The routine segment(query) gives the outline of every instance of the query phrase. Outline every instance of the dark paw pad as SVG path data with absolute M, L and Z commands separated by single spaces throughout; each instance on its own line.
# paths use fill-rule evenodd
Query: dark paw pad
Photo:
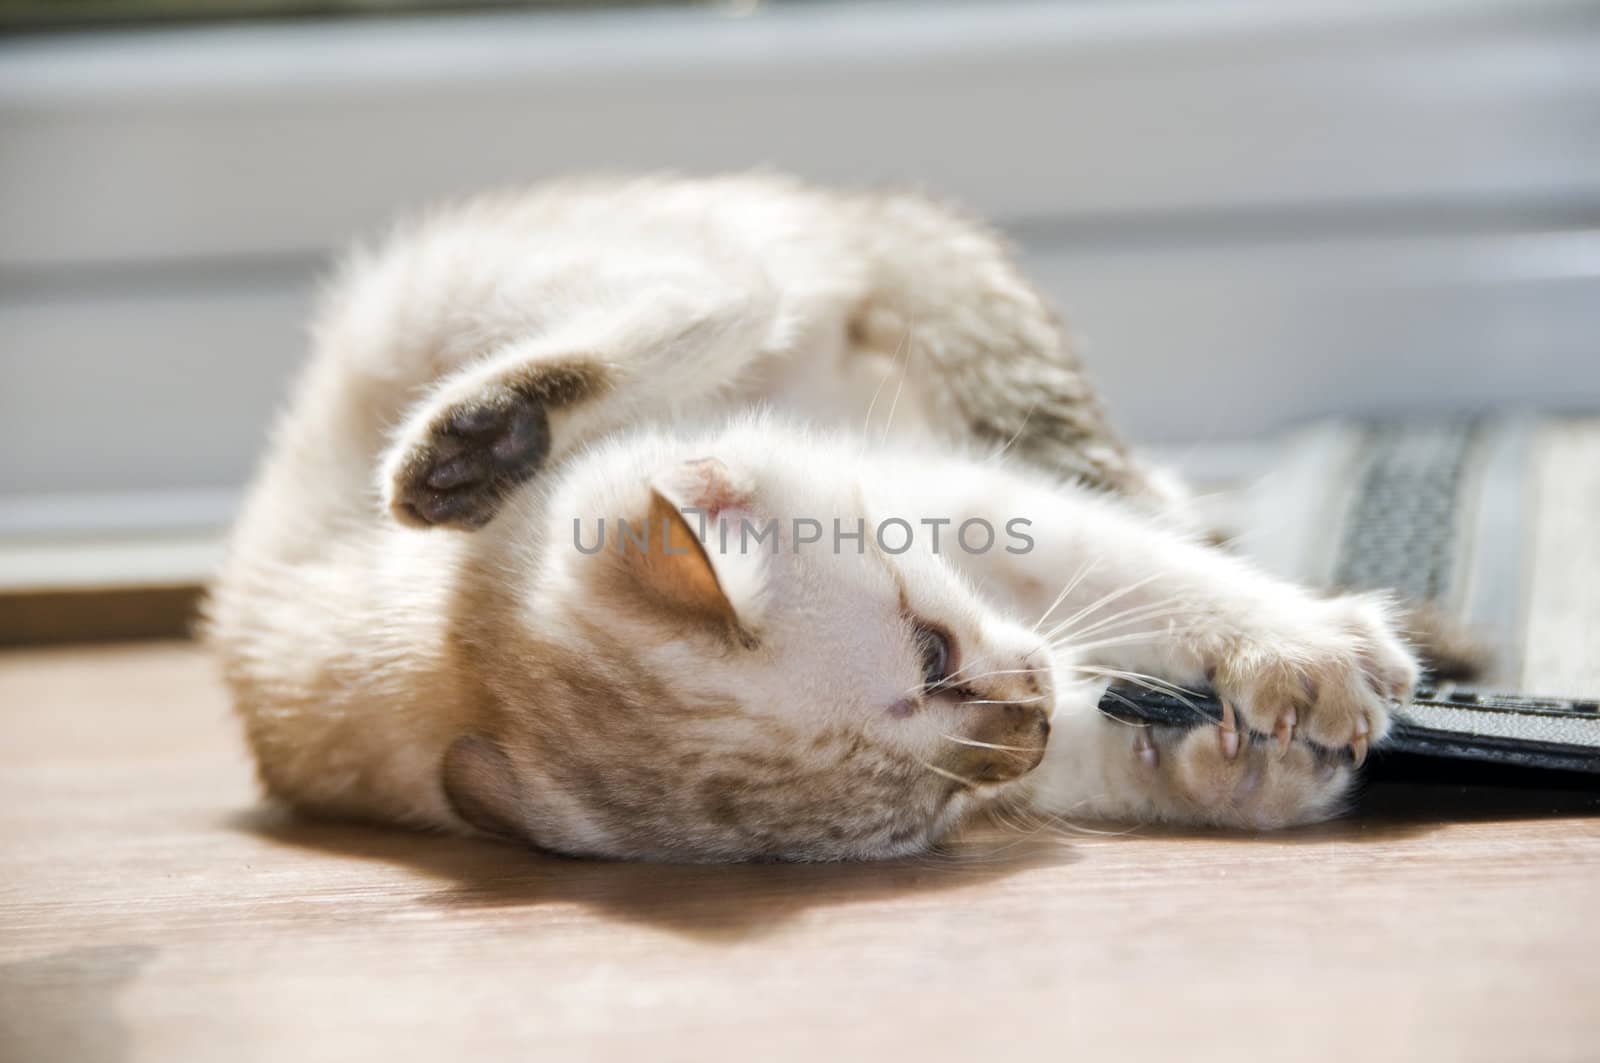
M 394 484 L 394 505 L 397 515 L 411 523 L 476 528 L 488 522 L 509 490 L 537 472 L 550 451 L 550 430 L 544 400 L 506 388 L 501 388 L 450 408 L 435 421 L 426 442 L 416 446 L 406 458 Z

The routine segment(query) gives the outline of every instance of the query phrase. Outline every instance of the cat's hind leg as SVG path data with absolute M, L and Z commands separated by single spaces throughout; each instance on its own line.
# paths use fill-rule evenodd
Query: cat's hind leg
M 778 310 L 775 297 L 759 298 L 748 287 L 720 297 L 685 291 L 683 286 L 663 286 L 641 292 L 628 306 L 575 316 L 556 331 L 508 344 L 443 376 L 411 407 L 381 461 L 379 487 L 389 512 L 401 523 L 418 527 L 445 526 L 471 530 L 490 521 L 509 492 L 575 447 L 628 424 L 685 412 L 714 399 L 756 358 L 770 349 Z
M 515 363 L 462 373 L 452 378 L 416 411 L 385 459 L 381 483 L 388 509 L 402 523 L 421 527 L 441 525 L 471 529 L 488 522 L 508 492 L 537 473 L 550 456 L 552 441 L 550 409 L 597 398 L 608 387 L 608 374 L 600 363 L 576 358 L 569 361 Z

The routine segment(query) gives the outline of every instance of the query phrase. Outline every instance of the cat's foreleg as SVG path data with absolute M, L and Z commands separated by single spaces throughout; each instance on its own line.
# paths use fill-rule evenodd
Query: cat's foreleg
M 1054 806 L 1082 802 L 1097 813 L 1266 826 L 1319 818 L 1333 812 L 1355 766 L 1388 730 L 1390 703 L 1408 698 L 1419 674 L 1413 655 L 1397 634 L 1381 597 L 1324 597 L 1267 576 L 1246 562 L 1203 545 L 1112 499 L 1076 492 L 1039 491 L 1010 485 L 989 502 L 991 516 L 1028 517 L 1032 549 L 1014 554 L 997 551 L 963 560 L 977 578 L 999 588 L 1051 643 L 1058 669 L 1156 686 L 1211 687 L 1230 707 L 1225 724 L 1184 731 L 1139 728 L 1106 719 L 1092 706 L 1067 707 L 1054 725 L 1055 780 L 1045 787 Z

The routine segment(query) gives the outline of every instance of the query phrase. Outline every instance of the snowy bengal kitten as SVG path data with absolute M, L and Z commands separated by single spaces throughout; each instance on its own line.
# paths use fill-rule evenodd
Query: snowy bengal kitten
M 351 262 L 329 297 L 307 366 L 242 513 L 209 605 L 209 627 L 268 791 L 303 809 L 448 829 L 479 829 L 574 855 L 686 860 L 874 858 L 922 850 L 996 800 L 1075 817 L 1273 828 L 1333 815 L 1368 748 L 1384 736 L 1389 700 L 1408 696 L 1418 668 L 1375 598 L 1325 598 L 1273 579 L 1193 537 L 1177 491 L 1136 461 L 1112 432 L 1052 313 L 990 231 L 917 194 L 839 194 L 772 177 L 562 182 L 432 213 Z M 1120 672 L 1215 688 L 1231 706 L 1231 724 L 1184 732 L 1126 726 L 1096 711 L 1105 681 Z M 984 524 L 1001 537 L 980 551 Z

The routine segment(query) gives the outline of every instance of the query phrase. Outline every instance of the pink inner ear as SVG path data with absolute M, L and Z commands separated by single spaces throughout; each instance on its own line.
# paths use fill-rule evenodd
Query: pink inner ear
M 683 505 L 704 511 L 710 519 L 716 519 L 727 511 L 747 507 L 751 499 L 750 491 L 735 483 L 731 472 L 719 459 L 709 457 L 684 463 L 675 479 L 675 486 L 684 500 Z

